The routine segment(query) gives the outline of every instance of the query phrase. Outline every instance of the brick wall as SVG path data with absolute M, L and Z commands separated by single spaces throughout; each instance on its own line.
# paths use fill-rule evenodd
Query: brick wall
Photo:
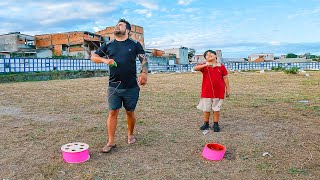
M 68 33 L 69 35 L 69 45 L 78 44 L 82 44 L 84 42 L 83 39 L 83 32 L 72 32 Z
M 49 34 L 45 35 L 38 35 L 34 36 L 36 37 L 36 47 L 39 48 L 45 48 L 51 46 L 51 35 Z
M 52 45 L 55 45 L 68 44 L 68 33 L 63 33 L 59 34 L 52 34 Z

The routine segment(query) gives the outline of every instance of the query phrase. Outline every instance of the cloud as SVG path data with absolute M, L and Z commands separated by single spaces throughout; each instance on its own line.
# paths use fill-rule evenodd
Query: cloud
M 315 7 L 311 9 L 312 8 L 306 9 L 297 9 L 295 12 L 295 13 L 288 15 L 287 18 L 291 20 L 292 19 L 294 19 L 298 17 L 309 17 L 309 18 L 313 16 L 314 16 L 318 17 L 320 12 L 320 6 L 316 7 Z
M 271 45 L 276 46 L 278 46 L 282 44 L 278 41 L 272 41 L 268 43 Z
M 156 1 L 152 0 L 135 0 L 136 3 L 148 9 L 153 10 L 158 10 L 159 8 L 159 7 Z
M 196 12 L 201 10 L 197 8 L 187 8 L 182 10 L 184 12 L 191 13 Z
M 180 5 L 184 5 L 185 6 L 190 4 L 193 0 L 178 0 L 178 4 Z
M 0 11 L 0 19 L 2 23 L 9 22 L 11 23 L 4 27 L 6 28 L 1 28 L 0 33 L 6 33 L 12 31 L 21 31 L 21 33 L 30 32 L 45 33 L 49 33 L 57 31 L 71 31 L 80 30 L 76 27 L 80 26 L 84 26 L 89 23 L 95 21 L 106 14 L 114 12 L 118 7 L 119 3 L 124 0 L 120 0 L 116 3 L 112 2 L 108 3 L 100 2 L 72 1 L 64 2 L 65 1 L 59 2 L 48 1 L 36 2 L 27 2 L 22 6 L 14 4 L 10 4 L 6 7 L 6 11 Z M 0 2 L 0 7 L 5 4 Z M 104 18 L 104 22 L 105 23 L 108 18 Z M 10 16 L 8 16 L 8 12 L 10 12 Z M 3 20 L 1 20 L 3 16 Z
M 127 9 L 126 8 L 123 12 L 124 15 L 129 14 L 129 10 Z
M 138 9 L 133 11 L 136 13 L 141 14 L 142 14 L 146 16 L 148 18 L 152 16 L 152 12 L 150 10 L 146 9 Z

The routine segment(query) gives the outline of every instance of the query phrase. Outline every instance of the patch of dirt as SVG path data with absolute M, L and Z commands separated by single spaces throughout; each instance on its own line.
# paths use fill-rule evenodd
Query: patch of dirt
M 320 150 L 319 112 L 320 102 L 319 71 L 311 71 L 308 79 L 300 75 L 290 75 L 279 72 L 269 72 L 261 73 L 251 72 L 231 73 L 229 77 L 232 91 L 231 97 L 225 100 L 220 115 L 221 132 L 215 133 L 211 130 L 205 135 L 198 129 L 202 123 L 202 113 L 196 109 L 199 98 L 202 78 L 201 73 L 166 73 L 149 75 L 147 85 L 141 88 L 140 98 L 136 112 L 137 120 L 135 132 L 138 141 L 131 146 L 126 143 L 127 126 L 124 111 L 120 110 L 116 135 L 117 150 L 109 154 L 101 154 L 100 150 L 107 141 L 105 123 L 108 114 L 106 102 L 106 77 L 36 82 L 0 84 L 0 127 L 0 178 L 9 179 L 213 179 L 317 179 L 320 175 Z M 90 145 L 90 160 L 81 164 L 68 164 L 62 161 L 60 147 L 68 142 L 83 142 Z M 223 144 L 228 149 L 223 160 L 216 162 L 205 160 L 201 155 L 204 145 L 211 142 Z M 300 103 L 299 100 L 308 100 L 308 103 Z M 271 155 L 263 156 L 266 152 Z

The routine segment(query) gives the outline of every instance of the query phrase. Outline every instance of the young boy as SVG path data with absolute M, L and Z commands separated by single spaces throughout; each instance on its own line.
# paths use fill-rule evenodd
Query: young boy
M 227 78 L 228 73 L 224 65 L 218 62 L 217 63 L 217 59 L 216 52 L 212 50 L 207 50 L 204 54 L 204 58 L 208 61 L 204 64 L 198 65 L 194 67 L 194 71 L 201 71 L 203 75 L 202 82 L 201 98 L 199 103 L 197 107 L 198 109 L 203 111 L 203 118 L 204 124 L 200 128 L 201 130 L 205 130 L 210 128 L 209 124 L 210 112 L 213 111 L 213 119 L 214 123 L 212 127 L 214 132 L 219 132 L 220 128 L 218 123 L 219 119 L 219 112 L 221 108 L 225 94 L 227 98 L 230 94 L 230 89 L 228 77 Z

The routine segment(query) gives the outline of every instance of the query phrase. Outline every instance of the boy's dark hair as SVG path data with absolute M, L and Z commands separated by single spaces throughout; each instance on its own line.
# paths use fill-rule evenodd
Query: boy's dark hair
M 131 30 L 131 26 L 129 22 L 124 19 L 120 19 L 118 22 L 118 23 L 121 22 L 125 23 L 126 25 L 126 30 L 127 28 L 130 32 Z
M 212 50 L 208 50 L 204 52 L 204 57 L 206 60 L 206 54 L 210 52 L 211 53 L 215 54 L 216 56 L 216 52 Z

